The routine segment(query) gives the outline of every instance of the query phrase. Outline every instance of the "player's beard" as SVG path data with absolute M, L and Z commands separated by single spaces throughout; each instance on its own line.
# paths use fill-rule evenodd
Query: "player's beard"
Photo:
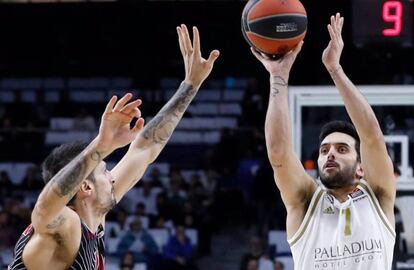
M 109 195 L 100 205 L 101 205 L 100 210 L 101 213 L 106 214 L 115 207 L 116 203 L 116 200 L 114 194 L 114 190 L 112 189 L 110 194 Z M 100 201 L 100 198 L 98 198 L 98 201 Z
M 330 175 L 326 174 L 322 171 L 319 169 L 320 180 L 325 187 L 329 189 L 339 189 L 348 186 L 352 185 L 354 183 L 354 179 L 358 162 L 355 162 L 353 165 L 347 166 L 335 173 Z

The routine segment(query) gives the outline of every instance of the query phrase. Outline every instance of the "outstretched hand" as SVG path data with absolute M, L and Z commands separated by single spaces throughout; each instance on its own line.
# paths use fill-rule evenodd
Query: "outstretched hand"
M 323 52 L 322 57 L 322 61 L 329 72 L 333 72 L 339 68 L 340 68 L 340 59 L 344 44 L 341 33 L 344 21 L 344 18 L 340 16 L 340 13 L 336 13 L 336 15 L 330 18 L 331 22 L 327 26 L 330 37 L 331 40 L 326 48 Z
M 117 102 L 117 97 L 113 96 L 108 103 L 101 119 L 101 123 L 99 131 L 98 140 L 99 146 L 109 152 L 111 152 L 132 142 L 144 125 L 144 120 L 141 116 L 141 112 L 138 107 L 142 104 L 142 100 L 138 99 L 131 102 L 132 94 L 128 93 L 119 100 Z M 135 125 L 131 128 L 130 124 L 134 118 L 137 118 Z
M 294 49 L 286 54 L 282 57 L 278 59 L 273 59 L 259 52 L 252 47 L 251 46 L 251 50 L 253 54 L 264 66 L 269 73 L 273 76 L 281 76 L 286 79 L 289 77 L 290 71 L 296 58 L 300 51 L 302 47 L 304 42 L 302 40 Z
M 212 70 L 215 61 L 219 56 L 219 50 L 213 50 L 210 54 L 208 60 L 204 59 L 201 55 L 200 44 L 200 40 L 199 33 L 197 27 L 193 27 L 193 41 L 191 42 L 189 33 L 186 25 L 182 24 L 177 27 L 177 32 L 179 39 L 179 44 L 181 52 L 183 57 L 185 68 L 185 82 L 195 87 L 199 87 L 201 84 L 208 76 Z

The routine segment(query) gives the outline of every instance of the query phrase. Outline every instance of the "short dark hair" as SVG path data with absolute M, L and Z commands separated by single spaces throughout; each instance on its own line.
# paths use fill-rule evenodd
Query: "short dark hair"
M 354 126 L 350 123 L 345 121 L 340 121 L 337 120 L 326 123 L 322 128 L 319 137 L 319 143 L 321 144 L 324 139 L 329 135 L 335 132 L 338 132 L 346 134 L 354 138 L 355 140 L 355 149 L 357 153 L 357 159 L 359 162 L 361 161 L 360 156 L 360 139 L 358 134 Z
M 52 151 L 46 158 L 43 162 L 41 167 L 42 171 L 42 178 L 46 185 L 63 167 L 64 167 L 69 163 L 85 149 L 88 145 L 87 143 L 79 141 L 74 142 L 66 143 L 59 146 L 53 149 Z M 67 205 L 72 205 L 76 197 L 75 195 Z M 87 178 L 94 181 L 93 172 Z

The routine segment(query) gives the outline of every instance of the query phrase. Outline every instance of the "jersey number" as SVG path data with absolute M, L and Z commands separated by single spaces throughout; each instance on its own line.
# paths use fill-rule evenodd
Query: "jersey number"
M 351 213 L 350 208 L 345 208 L 347 209 L 342 209 L 341 214 L 345 216 L 345 227 L 344 232 L 345 236 L 347 236 L 351 235 Z

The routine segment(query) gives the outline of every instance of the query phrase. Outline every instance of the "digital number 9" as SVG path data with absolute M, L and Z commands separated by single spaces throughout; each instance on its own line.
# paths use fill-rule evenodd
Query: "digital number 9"
M 400 35 L 402 29 L 402 25 L 403 7 L 401 2 L 397 1 L 387 1 L 383 3 L 382 14 L 382 19 L 386 22 L 394 23 L 393 27 L 392 28 L 388 28 L 383 30 L 382 33 L 384 36 L 396 36 Z

